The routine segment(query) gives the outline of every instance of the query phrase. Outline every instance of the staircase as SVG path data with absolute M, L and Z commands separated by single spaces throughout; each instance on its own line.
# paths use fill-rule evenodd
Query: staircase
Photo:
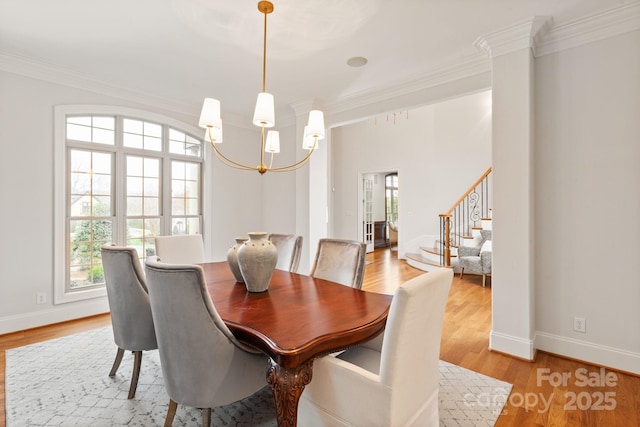
M 440 215 L 440 235 L 430 243 L 419 246 L 419 253 L 407 253 L 406 256 L 408 264 L 416 268 L 426 271 L 444 267 L 453 268 L 457 267 L 457 248 L 461 245 L 474 245 L 472 241 L 479 238 L 481 229 L 491 229 L 492 214 L 490 193 L 492 168 L 490 166 L 485 172 L 456 202 L 448 211 Z

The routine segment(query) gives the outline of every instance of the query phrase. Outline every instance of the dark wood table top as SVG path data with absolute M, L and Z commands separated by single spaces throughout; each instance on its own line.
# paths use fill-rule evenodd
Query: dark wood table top
M 226 262 L 202 264 L 211 298 L 220 316 L 238 339 L 261 350 L 270 356 L 274 362 L 285 368 L 297 367 L 319 356 L 370 340 L 384 330 L 392 296 L 362 291 L 328 281 L 275 269 L 268 291 L 261 293 L 249 293 L 244 285 L 236 282 Z

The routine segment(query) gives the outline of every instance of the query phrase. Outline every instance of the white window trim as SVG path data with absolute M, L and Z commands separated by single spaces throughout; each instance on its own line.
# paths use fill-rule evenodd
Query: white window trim
M 67 292 L 65 284 L 66 278 L 66 243 L 67 235 L 65 231 L 67 193 L 66 186 L 67 161 L 66 150 L 66 119 L 68 115 L 95 115 L 128 116 L 163 124 L 195 135 L 205 134 L 202 129 L 167 116 L 133 108 L 101 105 L 62 105 L 54 107 L 54 228 L 54 304 L 60 304 L 102 297 L 106 297 L 106 287 Z M 202 189 L 202 209 L 203 225 L 202 231 L 205 242 L 205 247 L 211 247 L 210 237 L 205 232 L 206 226 L 209 222 L 207 216 L 210 199 Z M 210 182 L 212 172 L 206 160 L 206 142 L 203 146 L 202 181 L 202 188 L 207 188 L 206 182 Z M 120 187 L 124 184 L 116 182 L 116 186 Z

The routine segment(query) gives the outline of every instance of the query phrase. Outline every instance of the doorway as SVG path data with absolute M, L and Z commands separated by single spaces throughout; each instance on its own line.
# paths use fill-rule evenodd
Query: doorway
M 390 247 L 390 238 L 389 221 L 397 224 L 398 216 L 398 196 L 399 192 L 398 185 L 398 171 L 378 171 L 373 172 L 360 173 L 359 180 L 359 198 L 361 202 L 359 208 L 358 223 L 362 225 L 358 229 L 358 239 L 366 244 L 368 254 L 377 248 Z

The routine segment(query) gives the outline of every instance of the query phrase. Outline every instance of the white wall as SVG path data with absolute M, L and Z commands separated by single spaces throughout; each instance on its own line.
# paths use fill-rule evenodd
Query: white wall
M 637 272 L 640 249 L 636 241 L 640 233 L 640 64 L 640 31 L 630 33 L 536 58 L 536 121 L 535 164 L 536 282 L 535 293 L 537 346 L 541 349 L 640 373 L 640 287 Z M 573 316 L 586 317 L 586 333 L 573 332 Z
M 0 251 L 0 334 L 8 332 L 108 311 L 106 298 L 55 305 L 51 304 L 53 292 L 53 254 L 63 248 L 54 248 L 53 130 L 54 106 L 65 104 L 90 104 L 113 105 L 141 109 L 168 116 L 193 126 L 197 123 L 197 117 L 169 112 L 117 98 L 0 71 L 0 204 L 0 222 L 2 229 Z M 264 178 L 257 173 L 240 172 L 221 165 L 207 147 L 207 167 L 211 166 L 213 183 L 207 187 L 209 202 L 206 208 L 205 232 L 211 240 L 208 257 L 215 260 L 224 259 L 236 235 L 268 226 L 270 230 L 286 230 L 290 225 L 296 199 L 289 197 L 293 184 L 285 179 L 278 184 L 283 193 L 270 194 L 273 203 L 263 206 L 262 199 Z M 259 131 L 234 127 L 225 123 L 225 142 L 221 148 L 233 155 L 239 156 L 252 150 L 259 138 Z M 46 292 L 47 304 L 36 305 L 36 292 Z
M 421 235 L 433 235 L 439 232 L 439 214 L 449 209 L 456 200 L 491 164 L 491 132 L 490 93 L 486 91 L 411 110 L 408 118 L 398 118 L 395 123 L 372 119 L 332 129 L 332 149 L 333 229 L 334 237 L 357 239 L 359 223 L 358 212 L 359 206 L 358 191 L 360 174 L 381 171 L 398 171 L 399 181 L 399 255 L 403 254 L 402 240 L 415 238 Z

